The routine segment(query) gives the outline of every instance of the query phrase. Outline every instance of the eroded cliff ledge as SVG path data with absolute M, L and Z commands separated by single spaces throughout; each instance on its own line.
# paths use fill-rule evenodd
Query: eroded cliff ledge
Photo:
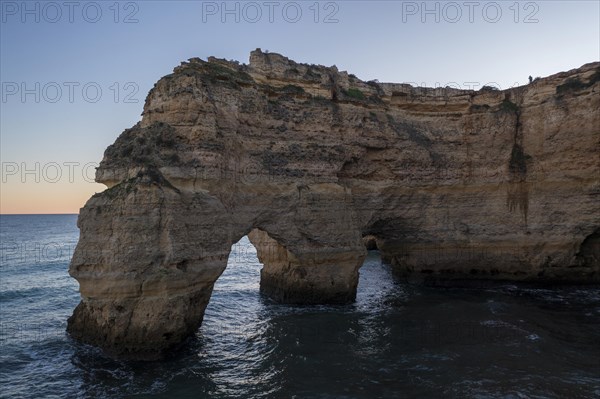
M 399 273 L 415 279 L 489 279 L 572 282 L 599 282 L 600 274 L 600 62 L 538 80 L 529 85 L 503 91 L 414 88 L 408 85 L 364 82 L 333 67 L 299 64 L 279 55 L 252 51 L 249 66 L 212 58 L 206 62 L 193 58 L 159 81 L 147 97 L 141 122 L 124 132 L 106 151 L 95 179 L 110 188 L 92 197 L 81 211 L 78 224 L 82 233 L 69 270 L 79 282 L 82 300 L 67 324 L 72 336 L 116 354 L 149 359 L 182 342 L 199 327 L 214 284 L 226 266 L 232 244 L 248 233 L 262 263 L 261 291 L 285 303 L 342 303 L 354 300 L 360 267 L 365 254 L 364 236 Z

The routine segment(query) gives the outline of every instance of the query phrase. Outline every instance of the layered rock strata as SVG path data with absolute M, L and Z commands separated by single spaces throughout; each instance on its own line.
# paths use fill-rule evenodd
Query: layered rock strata
M 366 243 L 377 248 L 398 274 L 425 281 L 487 279 L 557 282 L 600 282 L 600 63 L 593 63 L 507 90 L 426 89 L 403 84 L 365 82 L 334 67 L 298 64 L 280 55 L 255 50 L 248 65 L 213 58 L 189 60 L 160 80 L 148 94 L 141 122 L 124 132 L 106 151 L 95 179 L 109 188 L 89 199 L 79 216 L 80 239 L 70 266 L 70 274 L 79 281 L 82 300 L 67 324 L 70 335 L 116 354 L 136 358 L 155 358 L 193 334 L 200 325 L 214 285 L 225 268 L 232 245 L 248 234 L 264 267 L 261 274 L 261 292 L 286 303 L 346 303 L 354 299 Z

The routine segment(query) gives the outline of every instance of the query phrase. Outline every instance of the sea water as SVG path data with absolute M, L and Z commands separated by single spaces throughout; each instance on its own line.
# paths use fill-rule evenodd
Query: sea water
M 486 289 L 428 288 L 396 280 L 377 252 L 370 252 L 361 269 L 356 303 L 342 306 L 292 306 L 275 303 L 259 295 L 260 264 L 251 243 L 245 237 L 233 246 L 226 271 L 217 282 L 201 328 L 183 347 L 161 362 L 123 362 L 106 357 L 101 350 L 72 340 L 66 333 L 66 321 L 79 301 L 78 283 L 68 275 L 68 264 L 78 239 L 75 215 L 4 215 L 0 217 L 0 396 L 8 398 L 146 397 L 171 398 L 404 398 L 416 397 L 497 398 L 600 398 L 600 286 L 543 288 L 529 285 L 505 284 Z

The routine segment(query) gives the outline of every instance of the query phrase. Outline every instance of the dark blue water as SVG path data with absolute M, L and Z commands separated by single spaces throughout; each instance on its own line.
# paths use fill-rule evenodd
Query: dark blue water
M 77 240 L 76 215 L 0 216 L 0 397 L 46 397 L 61 398 L 90 397 L 237 398 L 242 397 L 295 398 L 376 398 L 431 397 L 483 398 L 600 398 L 600 287 L 535 288 L 530 286 L 506 285 L 484 290 L 423 288 L 396 281 L 374 251 L 362 266 L 357 301 L 353 305 L 306 307 L 279 305 L 259 296 L 259 264 L 252 245 L 245 238 L 233 247 L 227 270 L 218 281 L 202 327 L 183 349 L 164 361 L 151 363 L 121 362 L 108 359 L 98 349 L 74 342 L 65 334 L 66 320 L 79 301 L 77 282 L 67 275 L 68 263 Z

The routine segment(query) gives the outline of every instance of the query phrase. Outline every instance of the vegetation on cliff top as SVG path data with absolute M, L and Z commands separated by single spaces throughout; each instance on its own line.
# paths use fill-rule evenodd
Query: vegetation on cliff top
M 217 83 L 224 84 L 236 89 L 253 84 L 254 82 L 253 78 L 247 73 L 241 70 L 230 68 L 215 62 L 193 62 L 191 63 L 186 63 L 177 68 L 176 67 L 175 75 L 180 74 L 186 76 L 200 76 L 212 83 Z
M 556 94 L 560 96 L 588 88 L 595 84 L 596 82 L 600 81 L 600 67 L 590 77 L 586 83 L 582 81 L 579 77 L 573 77 L 568 79 L 561 85 L 557 86 L 556 90 Z
M 111 146 L 106 149 L 104 156 L 105 162 L 113 166 L 123 166 L 127 165 L 142 166 L 159 166 L 176 163 L 180 161 L 178 153 L 183 150 L 180 147 L 182 141 L 177 136 L 175 129 L 169 125 L 164 123 L 156 123 L 151 126 L 143 128 L 138 124 L 131 128 L 124 131 Z

